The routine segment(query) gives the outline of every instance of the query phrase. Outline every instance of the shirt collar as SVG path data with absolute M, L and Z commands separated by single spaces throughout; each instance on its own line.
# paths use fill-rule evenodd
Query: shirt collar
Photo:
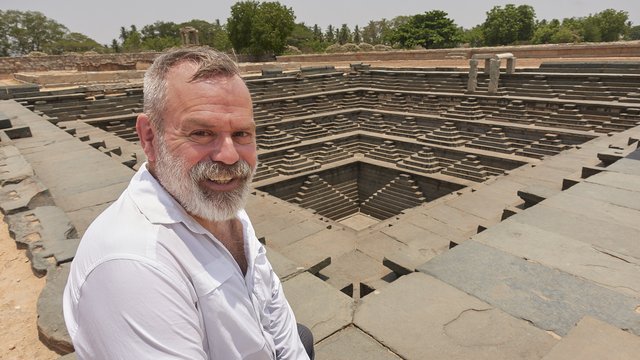
M 194 233 L 210 235 L 210 233 L 203 227 L 190 215 L 183 208 L 164 188 L 158 181 L 149 171 L 146 161 L 136 173 L 133 177 L 128 188 L 128 192 L 133 201 L 144 216 L 153 224 L 168 224 L 183 223 Z M 257 240 L 253 241 L 250 239 L 256 239 L 256 235 L 245 209 L 239 211 L 237 215 L 243 226 L 245 242 L 245 247 L 248 252 L 250 259 L 264 252 L 264 248 Z

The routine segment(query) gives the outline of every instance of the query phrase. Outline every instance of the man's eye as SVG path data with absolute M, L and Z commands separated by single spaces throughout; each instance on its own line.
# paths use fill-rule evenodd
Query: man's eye
M 245 131 L 239 131 L 233 133 L 233 138 L 234 136 L 235 141 L 241 144 L 247 144 L 252 142 L 253 140 L 253 134 L 249 132 Z
M 200 131 L 195 131 L 190 134 L 191 136 L 195 137 L 199 137 L 210 136 L 211 134 L 210 132 L 199 130 Z

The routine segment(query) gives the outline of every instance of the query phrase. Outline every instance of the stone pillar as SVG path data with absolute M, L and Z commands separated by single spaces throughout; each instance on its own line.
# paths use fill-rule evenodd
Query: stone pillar
M 484 64 L 484 73 L 489 74 L 490 72 L 490 64 L 491 60 L 490 58 L 486 58 Z
M 512 58 L 507 58 L 507 63 L 506 72 L 507 74 L 511 74 L 515 73 L 515 66 L 516 58 L 514 57 L 510 57 Z
M 496 94 L 498 89 L 500 70 L 500 59 L 494 58 L 496 59 L 490 59 L 490 70 L 489 74 L 490 76 L 490 80 L 488 88 L 488 93 L 491 94 Z
M 199 44 L 199 39 L 198 30 L 192 27 L 185 27 L 180 29 L 182 45 L 185 46 L 198 46 Z
M 469 92 L 475 92 L 477 87 L 477 80 L 478 64 L 478 60 L 476 59 L 470 59 L 469 66 L 470 64 L 469 72 L 467 90 Z

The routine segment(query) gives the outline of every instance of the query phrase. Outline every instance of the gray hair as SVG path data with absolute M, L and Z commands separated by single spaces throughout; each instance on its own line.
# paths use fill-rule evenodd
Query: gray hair
M 167 75 L 172 68 L 184 62 L 190 62 L 196 65 L 197 69 L 190 79 L 191 82 L 202 79 L 206 79 L 218 76 L 232 77 L 236 75 L 240 77 L 240 72 L 236 63 L 226 54 L 207 47 L 189 47 L 187 48 L 178 48 L 172 49 L 156 58 L 144 75 L 144 104 L 143 111 L 150 119 L 151 123 L 158 132 L 163 133 L 162 122 L 162 116 L 166 99 L 166 79 Z

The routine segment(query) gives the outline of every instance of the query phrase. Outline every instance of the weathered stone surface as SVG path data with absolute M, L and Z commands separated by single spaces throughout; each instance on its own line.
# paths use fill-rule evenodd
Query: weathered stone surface
M 4 146 L 0 146 L 0 184 L 17 182 L 28 177 L 33 176 L 34 172 L 31 166 L 20 153 L 16 147 L 9 145 Z
M 637 240 L 640 236 L 638 229 L 629 227 L 599 219 L 585 216 L 551 207 L 544 206 L 541 205 L 533 207 L 509 218 L 509 220 L 515 221 L 526 224 L 533 224 L 537 227 L 593 245 L 603 249 L 607 249 L 622 254 L 640 259 L 640 248 Z
M 539 359 L 555 344 L 555 340 L 543 331 L 535 328 L 526 322 L 515 318 L 430 276 L 420 273 L 413 273 L 397 280 L 381 291 L 368 295 L 355 313 L 354 324 L 401 357 L 408 359 Z
M 606 201 L 589 198 L 577 193 L 563 192 L 547 200 L 540 206 L 555 208 L 587 218 L 592 218 L 640 230 L 640 210 L 614 204 Z
M 11 214 L 29 209 L 33 209 L 39 206 L 50 205 L 54 205 L 53 201 L 46 187 L 36 178 L 32 177 L 28 177 L 18 183 L 12 184 L 5 184 L 0 189 L 0 208 L 4 214 Z
M 382 278 L 390 273 L 390 269 L 383 266 L 381 262 L 375 260 L 360 251 L 354 250 L 332 259 L 331 265 L 321 271 L 321 274 L 329 278 L 325 281 L 339 290 L 350 284 L 364 282 L 372 282 Z
M 75 352 L 59 357 L 58 360 L 76 360 L 77 358 Z
M 630 190 L 622 188 L 618 188 L 611 185 L 605 185 L 592 183 L 591 178 L 565 191 L 569 194 L 593 199 L 605 201 L 613 204 L 638 210 L 640 210 L 640 190 Z M 629 187 L 634 186 L 629 183 Z M 621 178 L 619 182 L 623 181 Z M 635 175 L 633 178 L 637 178 Z
M 619 160 L 613 164 L 607 167 L 607 170 L 622 173 L 633 175 L 640 175 L 640 161 L 632 159 L 625 158 Z
M 640 353 L 640 338 L 619 329 L 599 320 L 587 316 L 581 320 L 574 329 L 543 358 L 543 360 L 602 359 L 631 360 L 637 359 Z
M 283 283 L 285 294 L 296 316 L 297 321 L 309 327 L 314 335 L 314 341 L 318 342 L 340 329 L 346 326 L 352 322 L 352 311 L 353 300 L 342 293 L 311 274 L 305 272 L 288 280 Z
M 74 257 L 79 242 L 76 230 L 63 210 L 54 206 L 44 206 L 34 209 L 8 216 L 4 219 L 8 223 L 10 233 L 20 248 L 26 248 L 35 274 L 44 275 L 50 267 L 69 261 Z
M 63 264 L 48 272 L 47 282 L 38 300 L 37 306 L 38 312 L 38 329 L 40 340 L 50 348 L 62 354 L 65 354 L 73 351 L 73 346 L 64 321 L 62 307 L 62 294 L 69 274 L 70 264 Z
M 349 326 L 327 338 L 315 346 L 316 355 L 316 359 L 322 360 L 400 360 L 398 356 L 383 346 L 374 339 L 353 326 Z
M 475 236 L 473 240 L 477 241 L 551 268 L 557 269 L 591 281 L 621 293 L 640 298 L 640 260 L 597 249 L 592 245 L 533 226 L 507 220 Z
M 550 189 L 546 187 L 537 185 L 532 185 L 534 186 L 529 186 L 517 192 L 517 195 L 525 202 L 524 206 L 527 208 L 533 206 L 546 199 L 558 193 L 558 190 L 554 189 Z
M 303 267 L 298 265 L 294 262 L 284 256 L 274 249 L 267 247 L 267 257 L 273 268 L 275 272 L 279 277 L 283 281 L 304 271 L 306 269 Z
M 282 254 L 287 257 L 303 266 L 307 267 L 312 266 L 322 261 L 327 257 L 336 258 L 355 249 L 355 238 L 352 231 L 335 227 L 331 229 L 325 229 L 281 249 Z
M 474 241 L 468 241 L 460 245 L 420 266 L 418 270 L 432 275 L 516 317 L 525 319 L 541 329 L 552 331 L 563 336 L 585 315 L 591 315 L 640 335 L 640 313 L 637 313 L 638 299 L 615 292 L 558 270 L 548 268 Z

